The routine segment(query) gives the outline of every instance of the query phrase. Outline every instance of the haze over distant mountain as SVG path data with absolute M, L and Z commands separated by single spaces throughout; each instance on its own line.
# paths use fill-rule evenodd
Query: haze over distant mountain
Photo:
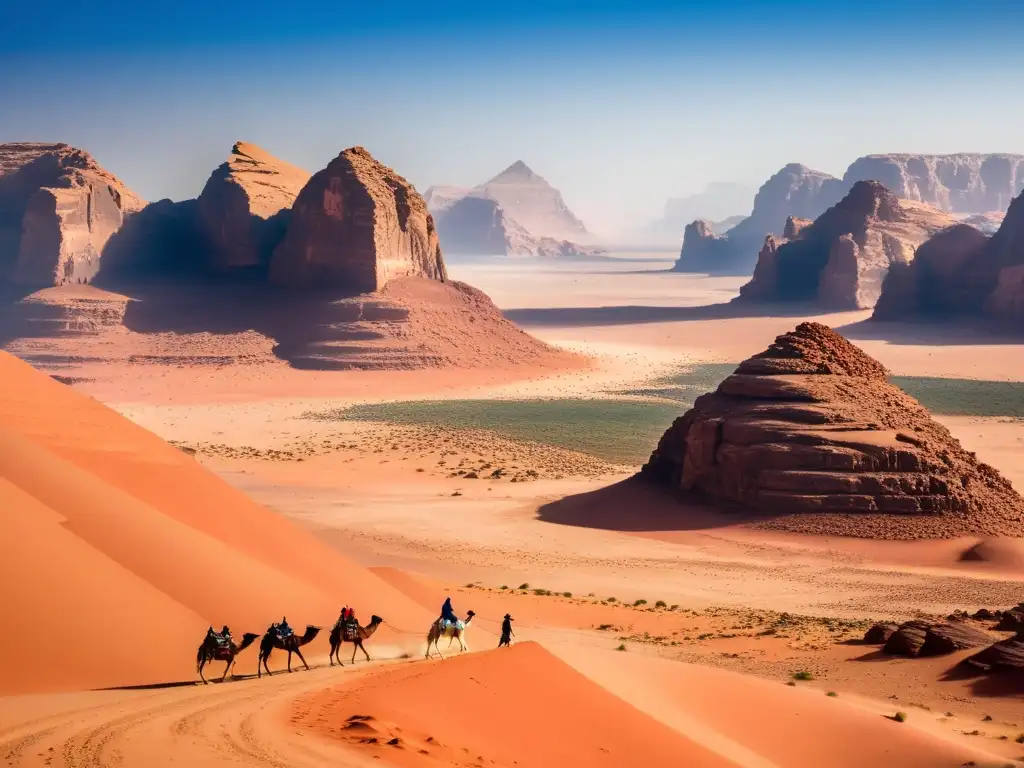
M 452 186 L 432 186 L 424 197 L 436 220 L 443 249 L 450 254 L 482 255 L 524 255 L 556 257 L 597 255 L 601 250 L 584 244 L 593 242 L 594 237 L 566 205 L 559 191 L 521 161 L 517 161 L 492 179 L 469 190 Z

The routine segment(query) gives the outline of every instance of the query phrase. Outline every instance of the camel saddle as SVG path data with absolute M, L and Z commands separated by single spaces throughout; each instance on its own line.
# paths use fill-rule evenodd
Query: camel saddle
M 359 623 L 353 619 L 343 623 L 341 629 L 342 635 L 342 639 L 347 642 L 353 642 L 359 638 Z

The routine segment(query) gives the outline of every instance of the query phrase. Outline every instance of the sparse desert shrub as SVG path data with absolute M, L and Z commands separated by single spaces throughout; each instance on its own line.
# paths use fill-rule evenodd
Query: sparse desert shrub
M 678 604 L 674 604 L 669 607 L 670 612 L 671 611 L 676 611 L 679 607 L 679 605 Z
M 655 603 L 655 608 L 667 608 L 667 604 L 665 601 L 659 600 Z
M 572 598 L 573 595 L 572 592 L 562 592 L 562 596 L 566 598 Z
M 618 600 L 614 597 L 610 597 L 606 599 L 606 602 L 611 603 L 616 603 L 617 601 Z
M 521 590 L 526 590 L 530 588 L 530 587 L 529 583 L 524 583 L 519 586 L 520 591 Z
M 623 643 L 618 646 L 615 650 L 618 651 L 626 651 L 627 649 L 626 645 Z
M 598 630 L 603 631 L 609 630 L 613 628 L 613 625 L 609 624 L 602 624 L 597 627 Z
M 898 710 L 892 718 L 894 721 L 902 723 L 906 721 L 908 717 L 907 713 Z
M 810 671 L 802 670 L 804 671 L 799 671 L 793 674 L 793 680 L 800 681 L 809 681 L 814 679 L 813 675 Z
M 796 682 L 791 680 L 786 683 L 787 686 L 795 687 L 796 686 Z
M 508 586 L 506 585 L 501 585 L 499 589 L 503 591 L 508 590 Z
M 634 602 L 634 607 L 639 607 L 647 604 L 647 601 L 643 599 L 639 599 Z
M 832 691 L 831 691 L 826 694 L 829 697 L 838 697 L 838 695 L 836 692 Z
M 533 590 L 534 594 L 538 596 L 551 596 L 551 591 L 544 589 L 538 588 Z
M 1020 744 L 1024 744 L 1024 733 L 1022 733 L 1017 736 L 1015 741 Z

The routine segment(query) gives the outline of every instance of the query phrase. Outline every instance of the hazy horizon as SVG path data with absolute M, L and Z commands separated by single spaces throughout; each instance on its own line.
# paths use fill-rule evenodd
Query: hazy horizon
M 864 2 L 823 7 L 809 2 L 658 3 L 562 2 L 477 5 L 458 1 L 433 10 L 401 2 L 373 10 L 351 3 L 312 4 L 289 14 L 273 4 L 255 2 L 238 11 L 187 1 L 159 11 L 119 2 L 88 10 L 65 1 L 1 10 L 0 21 L 19 32 L 0 53 L 0 141 L 62 141 L 84 148 L 147 200 L 193 198 L 236 140 L 249 141 L 294 164 L 316 172 L 345 147 L 361 144 L 424 191 L 437 183 L 472 187 L 521 159 L 561 191 L 569 207 L 596 233 L 617 233 L 660 216 L 667 199 L 700 193 L 712 181 L 757 186 L 786 163 L 797 162 L 839 176 L 857 156 L 875 153 L 1024 152 L 1024 137 L 1017 131 L 1024 109 L 1013 97 L 1024 71 L 1024 52 L 1013 42 L 1024 8 L 980 2 L 967 12 L 953 4 Z

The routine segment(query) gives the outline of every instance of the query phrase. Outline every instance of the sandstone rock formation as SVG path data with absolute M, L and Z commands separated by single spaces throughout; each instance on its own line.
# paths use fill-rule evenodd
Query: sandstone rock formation
M 1024 321 L 1024 193 L 1012 202 L 997 232 L 989 238 L 965 223 L 939 233 L 920 246 L 913 262 L 891 272 L 885 281 L 881 297 L 873 315 L 875 320 L 898 320 L 916 318 L 987 317 L 1017 323 Z
M 913 260 L 916 248 L 934 233 L 954 223 L 953 217 L 921 204 L 900 201 L 878 182 L 858 182 L 845 197 L 809 225 L 788 219 L 786 230 L 792 239 L 778 240 L 770 236 L 762 248 L 752 280 L 741 289 L 740 301 L 767 302 L 814 302 L 830 309 L 841 310 L 873 307 L 878 300 L 884 280 L 893 264 L 906 264 Z
M 953 622 L 913 620 L 903 624 L 888 638 L 882 650 L 884 654 L 914 657 L 928 657 L 948 654 L 960 650 L 984 646 L 992 641 L 992 636 L 986 632 L 963 622 Z
M 405 179 L 377 161 L 361 146 L 344 151 L 323 170 L 313 175 L 296 199 L 285 236 L 273 253 L 270 272 L 271 281 L 280 285 L 301 288 L 330 288 L 356 293 L 380 290 L 392 279 L 410 275 L 445 281 L 446 271 L 433 219 L 423 199 Z
M 788 217 L 814 219 L 841 198 L 843 186 L 839 179 L 799 164 L 793 163 L 784 167 L 765 182 L 755 195 L 752 214 L 715 241 L 710 241 L 705 237 L 695 237 L 700 229 L 710 234 L 710 228 L 698 228 L 688 241 L 684 238 L 683 248 L 674 267 L 674 271 L 749 274 L 755 265 L 758 252 L 767 234 L 780 234 Z
M 120 229 L 126 217 L 145 204 L 119 180 L 99 165 L 88 153 L 64 144 L 15 143 L 0 145 L 0 277 L 22 285 L 38 287 L 89 282 L 97 273 L 103 249 L 111 235 Z
M 437 223 L 438 234 L 446 253 L 482 256 L 499 255 L 521 255 L 551 258 L 582 257 L 595 257 L 604 253 L 600 249 L 550 237 L 539 237 L 532 234 L 505 213 L 504 209 L 493 198 L 471 193 L 447 205 L 438 216 Z
M 868 629 L 863 637 L 862 642 L 866 644 L 879 645 L 885 644 L 890 638 L 900 627 L 896 624 L 884 622 L 875 624 Z
M 431 187 L 428 191 L 428 202 L 437 219 L 437 227 L 444 250 L 450 254 L 483 255 L 516 255 L 554 257 L 590 257 L 604 254 L 603 249 L 585 244 L 593 238 L 583 224 L 567 207 L 559 191 L 519 160 L 494 178 L 469 190 L 447 186 Z
M 1015 672 L 1019 674 L 1024 668 L 1024 631 L 1020 631 L 1016 636 L 998 642 L 967 658 L 964 663 L 970 666 L 986 672 Z
M 1024 191 L 1024 155 L 998 154 L 965 154 L 943 155 L 887 154 L 861 157 L 851 164 L 842 179 L 847 188 L 859 181 L 872 180 L 880 182 L 900 198 L 922 202 L 947 212 L 980 213 L 1006 210 L 1012 198 Z
M 216 270 L 254 267 L 266 264 L 274 248 L 284 232 L 287 215 L 299 192 L 309 179 L 311 174 L 271 155 L 256 145 L 236 142 L 227 161 L 214 170 L 198 199 L 198 214 L 207 244 L 209 266 Z
M 764 515 L 766 525 L 801 531 L 885 539 L 946 538 L 969 534 L 1024 536 L 1024 501 L 998 472 L 968 452 L 912 398 L 887 382 L 885 368 L 838 334 L 818 323 L 802 323 L 793 331 L 779 337 L 768 349 L 744 362 L 711 393 L 704 395 L 668 429 L 641 474 L 654 482 L 717 503 Z

